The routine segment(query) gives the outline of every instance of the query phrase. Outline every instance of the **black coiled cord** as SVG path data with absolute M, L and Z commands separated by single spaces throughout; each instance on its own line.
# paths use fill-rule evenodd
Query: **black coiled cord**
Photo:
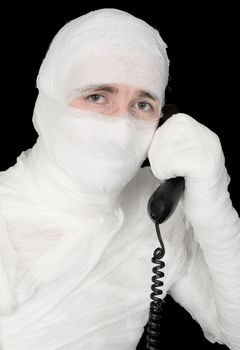
M 165 267 L 165 263 L 161 260 L 165 254 L 165 248 L 162 239 L 160 231 L 159 224 L 155 223 L 157 234 L 161 247 L 156 248 L 151 259 L 153 263 L 158 265 L 151 268 L 154 274 L 152 278 L 153 283 L 151 287 L 152 292 L 150 295 L 151 300 L 150 306 L 149 317 L 147 331 L 148 335 L 147 336 L 147 350 L 158 350 L 160 345 L 160 325 L 162 306 L 164 302 L 160 297 L 163 292 L 158 288 L 163 286 L 163 282 L 158 279 L 164 277 L 164 273 L 160 270 Z

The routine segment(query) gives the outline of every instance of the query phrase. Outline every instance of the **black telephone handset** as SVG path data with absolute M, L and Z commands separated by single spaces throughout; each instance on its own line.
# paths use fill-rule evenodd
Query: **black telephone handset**
M 183 177 L 176 177 L 170 179 L 164 180 L 160 186 L 154 191 L 150 198 L 148 202 L 147 210 L 150 217 L 154 222 L 160 224 L 167 220 L 174 212 L 182 195 L 184 188 L 184 184 L 185 182 Z
M 161 247 L 156 249 L 153 254 L 152 262 L 158 265 L 154 266 L 152 270 L 154 274 L 152 278 L 153 283 L 151 287 L 152 293 L 149 295 L 152 300 L 150 304 L 149 317 L 147 331 L 147 349 L 151 350 L 155 350 L 159 349 L 160 343 L 160 323 L 163 300 L 159 296 L 162 292 L 162 290 L 158 288 L 163 286 L 163 282 L 158 280 L 164 276 L 164 274 L 161 270 L 166 264 L 161 260 L 165 254 L 165 249 L 160 232 L 159 225 L 168 219 L 174 212 L 182 196 L 185 186 L 185 182 L 183 177 L 177 177 L 165 180 L 164 180 L 156 190 L 152 194 L 147 205 L 147 213 L 155 224 L 157 234 Z M 161 125 L 172 115 L 178 112 L 176 105 L 166 105 L 163 109 L 163 116 L 161 119 Z

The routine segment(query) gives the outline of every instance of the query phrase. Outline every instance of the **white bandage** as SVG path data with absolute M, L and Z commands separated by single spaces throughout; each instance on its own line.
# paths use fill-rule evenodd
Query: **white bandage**
M 83 193 L 106 193 L 113 197 L 118 195 L 126 184 L 134 177 L 147 155 L 147 151 L 156 129 L 158 120 L 145 122 L 123 115 L 117 118 L 106 116 L 83 110 L 75 110 L 67 105 L 83 89 L 94 84 L 125 83 L 147 91 L 157 98 L 161 107 L 164 102 L 164 93 L 168 78 L 168 69 L 169 63 L 166 52 L 166 45 L 161 38 L 159 32 L 143 21 L 125 12 L 114 9 L 104 9 L 91 12 L 66 24 L 54 38 L 40 69 L 37 81 L 39 94 L 35 107 L 33 122 L 39 136 L 38 142 L 35 148 L 35 159 L 41 159 L 43 165 L 50 160 L 48 167 L 52 167 L 56 177 L 60 178 L 69 187 L 73 186 L 77 190 Z
M 105 9 L 90 12 L 68 23 L 60 30 L 53 40 L 41 67 L 37 81 L 37 85 L 39 90 L 56 99 L 62 101 L 68 98 L 75 90 L 89 85 L 102 83 L 123 83 L 142 88 L 150 92 L 163 102 L 165 89 L 167 84 L 169 63 L 166 51 L 167 46 L 160 36 L 158 31 L 143 21 L 123 11 L 112 9 Z

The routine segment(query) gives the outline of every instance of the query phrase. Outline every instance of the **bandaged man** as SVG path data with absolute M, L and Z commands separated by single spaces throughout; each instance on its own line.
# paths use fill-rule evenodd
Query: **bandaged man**
M 42 64 L 37 79 L 38 94 L 33 115 L 33 124 L 39 136 L 34 146 L 20 154 L 15 165 L 0 173 L 0 343 L 3 350 L 32 350 L 135 349 L 148 320 L 152 270 L 151 254 L 159 244 L 154 225 L 147 214 L 147 203 L 151 195 L 163 180 L 178 176 L 185 177 L 185 191 L 173 215 L 162 224 L 161 231 L 166 250 L 162 297 L 170 295 L 188 311 L 201 327 L 206 338 L 213 343 L 225 344 L 232 350 L 240 349 L 240 221 L 228 193 L 229 178 L 224 162 L 224 156 L 218 136 L 191 116 L 181 113 L 175 114 L 157 129 L 164 104 L 164 95 L 168 80 L 169 63 L 164 42 L 157 31 L 145 22 L 123 11 L 112 9 L 103 9 L 88 13 L 67 23 L 54 38 Z M 150 166 L 140 167 L 148 156 Z

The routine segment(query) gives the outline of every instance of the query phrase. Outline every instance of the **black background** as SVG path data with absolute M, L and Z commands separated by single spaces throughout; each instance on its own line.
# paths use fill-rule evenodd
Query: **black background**
M 220 138 L 225 156 L 227 169 L 231 179 L 229 190 L 234 207 L 239 212 L 240 207 L 238 181 L 240 174 L 239 166 L 238 123 L 239 114 L 238 107 L 238 60 L 237 53 L 238 49 L 237 22 L 235 16 L 236 10 L 230 2 L 216 5 L 212 4 L 212 8 L 202 2 L 192 2 L 192 6 L 182 2 L 180 6 L 171 2 L 163 3 L 144 2 L 135 5 L 106 1 L 85 4 L 70 1 L 50 7 L 48 3 L 38 2 L 18 5 L 11 3 L 1 11 L 6 22 L 1 21 L 2 70 L 1 75 L 2 91 L 1 95 L 0 166 L 1 171 L 15 164 L 17 156 L 23 151 L 31 147 L 35 142 L 37 135 L 32 124 L 32 112 L 37 94 L 35 83 L 39 67 L 53 37 L 62 26 L 70 20 L 92 10 L 107 7 L 113 7 L 127 11 L 144 20 L 159 30 L 162 37 L 168 46 L 168 55 L 171 62 L 170 67 L 170 79 L 166 94 L 166 102 L 177 104 L 180 111 L 190 115 L 217 133 Z M 177 345 L 186 349 L 224 349 L 227 347 L 217 344 L 211 344 L 204 338 L 200 327 L 183 308 L 173 301 L 168 295 L 165 300 L 162 323 L 162 349 L 174 349 Z M 141 340 L 138 350 L 143 348 Z

